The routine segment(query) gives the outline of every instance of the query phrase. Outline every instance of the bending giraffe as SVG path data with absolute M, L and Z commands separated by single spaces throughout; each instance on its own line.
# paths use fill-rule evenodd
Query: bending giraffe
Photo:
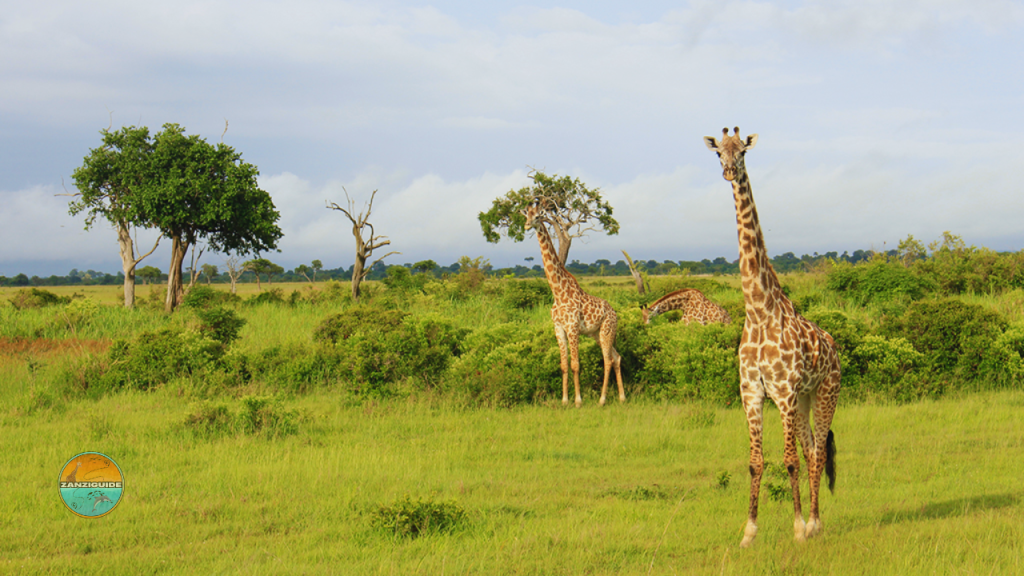
M 584 335 L 594 337 L 601 347 L 604 363 L 604 375 L 600 404 L 605 405 L 610 371 L 614 367 L 621 403 L 625 398 L 620 366 L 622 360 L 614 347 L 618 317 L 608 302 L 584 292 L 575 277 L 564 268 L 545 226 L 538 201 L 534 201 L 524 212 L 526 219 L 525 229 L 535 229 L 540 246 L 545 274 L 554 298 L 551 314 L 560 351 L 563 388 L 563 404 L 568 404 L 568 371 L 571 366 L 575 388 L 575 404 L 578 408 L 582 403 L 579 379 L 579 336 Z
M 731 318 L 727 311 L 719 305 L 711 301 L 698 290 L 694 289 L 682 289 L 667 294 L 648 306 L 642 307 L 644 324 L 649 324 L 650 320 L 661 314 L 674 310 L 682 310 L 682 320 L 688 324 L 693 321 L 706 325 L 710 323 L 720 323 L 727 324 L 731 323 Z
M 739 346 L 739 360 L 741 396 L 749 428 L 751 485 L 748 518 L 741 546 L 750 547 L 757 533 L 758 494 L 764 465 L 762 449 L 763 404 L 766 394 L 778 406 L 782 421 L 784 437 L 784 463 L 789 474 L 794 506 L 794 536 L 798 542 L 817 535 L 822 528 L 819 512 L 819 491 L 822 472 L 827 473 L 830 491 L 835 489 L 835 441 L 830 428 L 840 389 L 840 364 L 832 337 L 816 325 L 796 313 L 791 302 L 783 293 L 778 279 L 768 259 L 743 156 L 756 144 L 757 134 L 741 139 L 737 127 L 732 136 L 724 128 L 721 142 L 705 136 L 706 146 L 719 155 L 725 180 L 732 182 L 737 221 L 740 265 L 745 307 L 745 322 Z M 809 473 L 810 511 L 806 525 L 803 519 L 799 489 L 799 470 L 798 439 L 802 446 Z M 812 429 L 810 417 L 812 409 L 814 424 Z

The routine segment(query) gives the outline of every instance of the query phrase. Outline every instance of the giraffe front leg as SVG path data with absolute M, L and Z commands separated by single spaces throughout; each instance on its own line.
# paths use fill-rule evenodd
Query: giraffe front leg
M 575 405 L 578 409 L 582 404 L 582 399 L 580 391 L 579 372 L 580 372 L 579 355 L 579 338 L 578 333 L 567 334 L 571 366 L 574 381 L 575 391 Z M 567 402 L 567 390 L 564 398 L 563 402 Z
M 798 542 L 804 542 L 806 525 L 803 518 L 799 484 L 799 477 L 800 463 L 797 445 L 797 433 L 800 426 L 809 427 L 806 416 L 800 417 L 797 396 L 794 392 L 790 397 L 778 403 L 783 426 L 784 440 L 784 464 L 789 476 L 794 509 L 794 539 Z
M 764 465 L 762 447 L 762 435 L 763 419 L 762 414 L 764 394 L 756 375 L 756 371 L 752 374 L 741 367 L 741 394 L 748 425 L 750 441 L 750 454 L 749 469 L 751 477 L 750 494 L 748 513 L 748 520 L 740 546 L 746 548 L 752 545 L 758 531 L 757 524 L 759 491 Z
M 819 494 L 822 471 L 828 472 L 830 490 L 834 489 L 835 473 L 835 448 L 834 437 L 831 432 L 831 424 L 836 406 L 839 387 L 839 376 L 837 370 L 832 378 L 828 378 L 820 385 L 814 401 L 814 463 L 809 471 L 811 499 L 811 508 L 806 533 L 808 538 L 818 535 L 823 529 L 819 514 Z
M 562 401 L 563 405 L 567 405 L 569 401 L 568 396 L 568 374 L 569 368 L 567 338 L 564 330 L 560 328 L 556 325 L 555 331 L 560 353 L 560 364 L 562 376 L 563 392 L 563 396 Z

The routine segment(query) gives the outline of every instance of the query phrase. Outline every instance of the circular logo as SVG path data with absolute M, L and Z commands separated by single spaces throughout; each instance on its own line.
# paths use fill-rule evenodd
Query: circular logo
M 97 518 L 110 513 L 116 506 L 123 495 L 124 483 L 123 476 L 119 467 L 110 457 L 97 452 L 83 452 L 70 459 L 62 468 L 59 479 L 60 495 L 63 502 L 70 511 L 81 517 L 88 518 Z

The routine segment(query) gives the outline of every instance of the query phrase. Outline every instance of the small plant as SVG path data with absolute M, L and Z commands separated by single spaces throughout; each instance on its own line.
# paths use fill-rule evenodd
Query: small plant
M 196 315 L 202 323 L 200 329 L 202 333 L 226 346 L 237 340 L 239 331 L 246 325 L 247 321 L 238 316 L 233 310 L 216 307 L 214 308 L 196 310 Z
M 13 297 L 9 299 L 14 308 L 19 310 L 30 308 L 37 308 L 56 305 L 68 304 L 72 300 L 68 297 L 63 297 L 49 291 L 36 288 L 18 290 Z
M 717 487 L 722 490 L 727 489 L 730 483 L 731 479 L 731 474 L 727 471 L 723 470 L 717 475 L 716 479 L 717 483 Z
M 246 396 L 241 399 L 242 408 L 237 418 L 239 430 L 247 434 L 264 434 L 276 437 L 289 435 L 297 432 L 297 423 L 298 417 L 296 412 L 283 409 L 275 397 L 255 396 Z
M 431 533 L 448 533 L 468 520 L 468 516 L 465 510 L 453 501 L 437 502 L 411 498 L 407 496 L 389 505 L 381 505 L 371 514 L 371 525 L 377 529 L 396 536 L 414 538 Z
M 232 416 L 227 406 L 222 404 L 213 404 L 209 402 L 204 402 L 194 408 L 184 419 L 184 425 L 188 428 L 193 429 L 201 435 L 206 437 L 224 434 L 231 430 L 232 422 Z

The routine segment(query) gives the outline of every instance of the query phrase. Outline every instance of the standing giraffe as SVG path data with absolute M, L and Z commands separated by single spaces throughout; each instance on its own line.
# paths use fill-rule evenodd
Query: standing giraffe
M 720 323 L 727 324 L 731 323 L 731 317 L 725 309 L 710 300 L 697 289 L 682 289 L 667 294 L 649 306 L 643 307 L 643 319 L 645 324 L 649 324 L 651 319 L 659 315 L 672 310 L 681 310 L 683 314 L 682 319 L 688 325 L 692 320 L 704 325 L 710 323 Z
M 72 470 L 65 476 L 64 481 L 67 482 L 73 483 L 77 482 L 76 476 L 78 471 L 82 464 L 83 463 L 79 460 L 76 467 Z
M 762 409 L 766 394 L 779 407 L 784 433 L 784 463 L 789 474 L 794 506 L 794 536 L 798 542 L 821 533 L 822 525 L 819 516 L 819 490 L 822 470 L 827 474 L 829 489 L 835 490 L 835 441 L 830 428 L 840 389 L 840 365 L 834 342 L 830 335 L 795 312 L 792 303 L 783 293 L 778 279 L 768 259 L 744 161 L 745 153 L 756 145 L 757 134 L 741 139 L 737 127 L 732 136 L 724 129 L 721 143 L 710 137 L 704 137 L 706 145 L 720 157 L 724 178 L 732 183 L 737 222 L 741 277 L 745 306 L 745 323 L 739 346 L 740 389 L 749 429 L 751 487 L 748 520 L 740 547 L 750 547 L 756 535 L 759 487 L 764 464 L 762 449 Z M 810 513 L 806 525 L 802 516 L 799 489 L 799 457 L 796 444 L 798 438 L 802 446 L 810 477 Z M 808 414 L 813 408 L 813 430 Z
M 584 292 L 575 277 L 564 268 L 545 226 L 538 201 L 534 201 L 524 212 L 526 219 L 525 229 L 535 229 L 540 246 L 545 274 L 553 294 L 554 303 L 550 311 L 560 352 L 563 387 L 563 404 L 568 404 L 568 371 L 571 363 L 575 387 L 575 404 L 578 408 L 582 403 L 579 378 L 579 338 L 580 334 L 594 337 L 601 347 L 604 361 L 604 376 L 600 405 L 605 405 L 610 371 L 614 365 L 619 392 L 619 401 L 623 402 L 625 397 L 620 368 L 621 359 L 614 347 L 618 317 L 608 302 Z

